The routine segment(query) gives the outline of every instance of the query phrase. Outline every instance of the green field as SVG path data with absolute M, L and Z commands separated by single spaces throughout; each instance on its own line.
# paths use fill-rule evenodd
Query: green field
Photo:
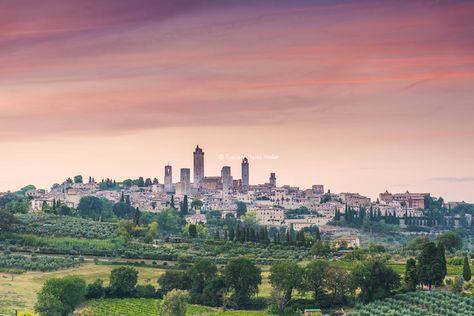
M 86 303 L 85 306 L 80 309 L 80 316 L 139 316 L 158 315 L 158 300 L 152 299 L 102 299 L 100 300 L 93 300 Z M 188 305 L 187 311 L 187 315 L 225 316 L 264 315 L 268 313 L 261 311 L 222 311 L 216 308 L 212 308 L 198 305 Z
M 106 285 L 108 282 L 111 270 L 119 266 L 116 265 L 97 265 L 91 262 L 88 262 L 78 267 L 51 272 L 35 272 L 31 271 L 20 274 L 13 274 L 6 272 L 0 272 L 0 315 L 14 315 L 14 309 L 26 309 L 33 310 L 36 300 L 36 295 L 40 290 L 46 279 L 53 278 L 59 278 L 68 275 L 78 276 L 84 279 L 88 284 L 99 278 L 103 279 Z M 158 286 L 157 279 L 165 270 L 160 268 L 140 267 L 133 267 L 139 271 L 139 284 L 150 284 L 156 287 Z M 259 295 L 261 297 L 268 297 L 270 292 L 270 285 L 268 280 L 269 272 L 263 272 Z M 233 315 L 227 313 L 224 315 Z
M 32 310 L 36 301 L 36 296 L 46 279 L 53 278 L 59 278 L 68 275 L 78 276 L 90 283 L 99 278 L 103 279 L 106 284 L 108 282 L 111 270 L 118 266 L 96 265 L 90 262 L 85 264 L 74 268 L 51 272 L 28 272 L 21 274 L 13 274 L 0 272 L 0 315 L 14 315 L 14 309 L 28 309 Z M 136 267 L 139 272 L 139 284 L 151 284 L 156 287 L 157 285 L 157 279 L 164 271 L 164 269 Z

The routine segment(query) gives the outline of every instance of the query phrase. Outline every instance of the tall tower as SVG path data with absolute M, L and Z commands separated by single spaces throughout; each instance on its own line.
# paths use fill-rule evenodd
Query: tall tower
M 172 166 L 168 165 L 166 165 L 165 168 L 164 185 L 164 189 L 166 193 L 169 193 L 173 191 L 172 178 Z
M 194 168 L 193 173 L 194 171 L 194 186 L 197 187 L 199 186 L 199 182 L 204 178 L 204 153 L 201 148 L 197 145 L 195 150 L 193 154 Z
M 276 177 L 275 173 L 270 173 L 270 177 L 269 182 L 272 187 L 276 187 Z
M 231 167 L 229 166 L 224 166 L 221 171 L 221 179 L 223 190 L 223 195 L 224 197 L 228 195 L 233 185 L 233 180 L 231 174 Z
M 241 165 L 241 171 L 242 187 L 248 187 L 249 185 L 249 163 L 247 158 L 244 158 Z
M 180 181 L 184 186 L 184 192 L 185 194 L 189 194 L 191 188 L 190 187 L 190 169 L 188 168 L 181 168 L 180 171 Z

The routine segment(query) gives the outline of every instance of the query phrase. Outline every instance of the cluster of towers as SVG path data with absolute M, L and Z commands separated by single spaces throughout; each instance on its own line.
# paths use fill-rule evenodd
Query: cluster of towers
M 204 174 L 204 151 L 198 146 L 196 146 L 193 156 L 193 182 L 191 185 L 191 173 L 189 168 L 180 168 L 180 181 L 178 184 L 180 192 L 184 192 L 188 195 L 193 189 L 198 190 L 201 186 L 201 184 L 205 177 Z M 224 193 L 231 191 L 233 184 L 233 179 L 231 173 L 231 166 L 224 166 L 221 171 L 221 175 L 220 180 L 222 184 L 222 189 Z M 172 180 L 172 168 L 169 164 L 165 166 L 164 187 L 165 192 L 170 193 L 175 191 Z M 245 188 L 249 186 L 249 162 L 247 158 L 244 158 L 241 165 L 241 187 Z M 273 172 L 271 177 L 275 178 Z

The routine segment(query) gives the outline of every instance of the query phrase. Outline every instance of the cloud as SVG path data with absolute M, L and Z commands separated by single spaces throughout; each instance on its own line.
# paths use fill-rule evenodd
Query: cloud
M 428 179 L 430 181 L 439 182 L 458 183 L 465 183 L 474 182 L 474 177 L 436 177 Z

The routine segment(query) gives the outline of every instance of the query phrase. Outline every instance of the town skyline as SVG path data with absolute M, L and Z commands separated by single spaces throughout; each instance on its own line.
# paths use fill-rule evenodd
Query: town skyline
M 254 186 L 271 183 L 270 177 L 276 174 L 276 187 L 288 186 L 293 187 L 299 187 L 301 190 L 310 189 L 315 185 L 320 185 L 324 186 L 324 192 L 332 191 L 330 193 L 345 192 L 351 192 L 370 197 L 374 200 L 378 199 L 380 194 L 384 192 L 425 192 L 434 196 L 442 197 L 449 201 L 452 201 L 445 195 L 427 190 L 419 189 L 401 188 L 397 186 L 382 188 L 372 195 L 365 192 L 356 190 L 345 190 L 342 188 L 334 188 L 328 187 L 325 183 L 315 181 L 306 186 L 285 182 L 281 180 L 277 171 L 268 169 L 267 178 L 263 178 L 259 176 L 257 181 L 253 181 L 253 176 L 254 170 L 253 166 L 255 162 L 278 159 L 278 156 L 273 154 L 269 155 L 238 154 L 220 154 L 215 157 L 205 157 L 205 148 L 197 144 L 190 164 L 186 165 L 177 165 L 170 161 L 163 165 L 161 175 L 160 173 L 136 175 L 122 178 L 117 178 L 109 176 L 103 177 L 98 177 L 93 174 L 81 173 L 70 174 L 63 178 L 45 185 L 46 186 L 39 186 L 35 183 L 26 183 L 16 188 L 11 188 L 5 191 L 14 191 L 24 186 L 31 184 L 35 185 L 38 189 L 45 189 L 49 190 L 54 184 L 59 184 L 69 178 L 72 179 L 75 175 L 80 175 L 84 178 L 84 182 L 92 178 L 97 183 L 103 180 L 110 179 L 119 182 L 129 179 L 137 179 L 140 177 L 153 179 L 157 179 L 163 187 L 164 191 L 170 193 L 176 193 L 176 185 L 183 181 L 183 170 L 187 171 L 188 175 L 184 175 L 195 189 L 202 179 L 219 178 L 223 177 L 222 173 L 225 168 L 230 168 L 229 173 L 231 180 L 242 181 L 243 169 L 243 162 L 246 161 L 246 170 L 248 185 Z M 212 172 L 216 169 L 212 167 L 211 172 L 205 173 L 207 160 L 210 160 L 211 164 L 221 163 L 218 172 Z M 196 150 L 203 157 L 196 161 Z M 470 200 L 456 200 L 459 202 L 470 202 Z M 195 171 L 200 168 L 202 171 Z M 262 172 L 257 172 L 260 176 Z M 270 158 L 265 159 L 266 155 Z

